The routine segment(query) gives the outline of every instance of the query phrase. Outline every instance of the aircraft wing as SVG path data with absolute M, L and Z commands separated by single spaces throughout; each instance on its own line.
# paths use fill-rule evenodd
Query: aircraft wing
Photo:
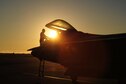
M 34 47 L 29 49 L 26 51 L 31 51 L 36 49 L 40 47 Z

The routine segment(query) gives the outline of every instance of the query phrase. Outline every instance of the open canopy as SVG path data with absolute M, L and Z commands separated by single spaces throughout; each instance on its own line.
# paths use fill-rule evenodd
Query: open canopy
M 56 19 L 58 20 L 55 20 L 45 25 L 47 27 L 51 29 L 59 30 L 63 31 L 72 30 L 76 31 L 76 30 L 72 25 L 65 21 L 60 19 Z

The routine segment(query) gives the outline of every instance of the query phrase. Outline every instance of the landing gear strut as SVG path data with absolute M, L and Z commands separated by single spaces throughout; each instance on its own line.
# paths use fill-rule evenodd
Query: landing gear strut
M 40 77 L 40 84 L 44 84 L 44 74 L 45 70 L 44 72 L 45 64 L 45 60 L 40 60 L 39 69 L 39 70 L 38 74 L 39 72 L 38 76 Z
M 70 76 L 72 80 L 72 84 L 79 84 L 77 81 L 77 76 L 74 76 L 72 75 Z

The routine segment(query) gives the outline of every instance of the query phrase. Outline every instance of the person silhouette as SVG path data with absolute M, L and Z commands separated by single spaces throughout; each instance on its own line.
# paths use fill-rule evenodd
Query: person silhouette
M 42 79 L 42 83 L 44 83 L 44 73 L 45 61 L 44 59 L 38 59 L 40 60 L 39 69 L 39 75 L 38 73 L 39 77 L 43 78 Z M 45 29 L 42 29 L 41 33 L 40 34 L 40 49 L 41 47 L 40 51 L 43 47 L 43 44 L 45 47 L 44 43 L 47 39 L 47 36 L 45 34 Z M 41 63 L 42 63 L 42 64 L 41 65 Z
M 41 33 L 40 34 L 40 46 L 42 46 L 46 39 L 45 30 L 46 29 L 42 29 Z

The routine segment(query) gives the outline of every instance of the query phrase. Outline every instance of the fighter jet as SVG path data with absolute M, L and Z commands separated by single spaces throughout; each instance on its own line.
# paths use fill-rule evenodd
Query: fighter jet
M 96 34 L 86 33 L 79 31 L 72 26 L 72 25 L 65 21 L 60 19 L 57 19 L 45 25 L 48 28 L 55 30 L 59 32 L 59 40 L 57 41 L 46 40 L 44 46 L 42 47 L 39 46 L 34 48 L 28 49 L 32 51 L 31 54 L 41 60 L 45 60 L 53 62 L 58 63 L 67 68 L 66 72 L 63 74 L 68 75 L 71 77 L 73 84 L 76 84 L 77 80 L 77 77 L 83 76 L 82 77 L 101 78 L 114 78 L 120 80 L 126 79 L 125 74 L 126 76 L 125 62 L 126 54 L 125 49 L 126 51 L 126 33 L 115 34 L 103 35 Z

